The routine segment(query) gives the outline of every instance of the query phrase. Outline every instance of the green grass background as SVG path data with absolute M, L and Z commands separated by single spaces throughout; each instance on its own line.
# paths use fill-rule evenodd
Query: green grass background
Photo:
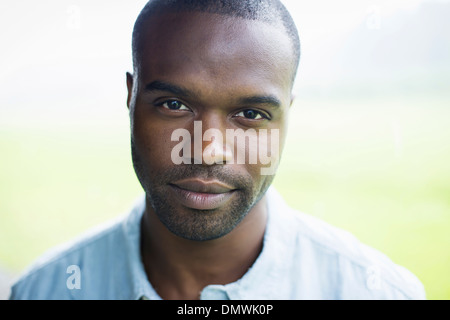
M 277 177 L 274 184 L 291 206 L 350 231 L 364 242 L 386 253 L 393 261 L 404 266 L 417 275 L 424 284 L 429 299 L 450 299 L 450 96 L 410 95 L 372 98 L 322 97 L 311 99 L 299 97 L 291 111 L 289 136 Z M 0 263 L 16 274 L 50 247 L 72 238 L 86 229 L 127 211 L 136 197 L 142 192 L 133 171 L 131 162 L 127 113 L 124 111 L 113 116 L 92 117 L 88 115 L 75 121 L 54 121 L 49 117 L 44 121 L 4 121 L 0 127 Z M 26 119 L 29 115 L 25 114 L 17 119 Z

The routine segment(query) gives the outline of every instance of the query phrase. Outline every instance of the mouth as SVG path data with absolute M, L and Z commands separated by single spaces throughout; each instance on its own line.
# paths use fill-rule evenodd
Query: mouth
M 237 189 L 223 182 L 216 180 L 204 180 L 196 178 L 182 180 L 169 184 L 170 190 L 178 201 L 184 206 L 192 209 L 203 210 L 213 210 L 221 207 L 231 200 Z

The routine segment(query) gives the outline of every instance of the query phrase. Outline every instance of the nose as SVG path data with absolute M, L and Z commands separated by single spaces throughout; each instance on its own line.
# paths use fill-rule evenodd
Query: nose
M 218 117 L 211 116 L 207 117 L 203 117 L 200 121 L 194 121 L 194 131 L 193 148 L 194 164 L 212 165 L 219 164 L 224 164 L 233 158 L 232 150 L 226 143 L 225 139 L 226 135 L 226 125 L 223 120 Z

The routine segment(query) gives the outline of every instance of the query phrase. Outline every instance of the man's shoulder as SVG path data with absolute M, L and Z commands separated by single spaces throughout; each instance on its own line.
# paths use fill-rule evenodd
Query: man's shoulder
M 283 211 L 282 215 L 284 222 L 279 222 L 288 227 L 289 233 L 284 227 L 283 236 L 288 237 L 290 242 L 294 242 L 293 248 L 295 257 L 294 268 L 304 267 L 304 260 L 307 255 L 310 266 L 314 265 L 322 281 L 335 284 L 334 297 L 353 299 L 364 298 L 387 299 L 425 299 L 424 287 L 415 275 L 405 268 L 396 264 L 383 253 L 363 243 L 349 232 L 336 227 L 318 218 L 296 210 L 286 205 L 279 195 L 275 195 Z
M 88 282 L 84 281 L 85 277 L 103 279 L 102 273 L 108 272 L 107 266 L 111 261 L 111 250 L 115 247 L 115 252 L 121 252 L 120 247 L 124 242 L 119 240 L 123 235 L 123 216 L 100 225 L 87 231 L 73 240 L 57 246 L 51 249 L 46 252 L 36 260 L 24 271 L 11 288 L 11 299 L 18 299 L 23 300 L 34 299 L 38 300 L 57 299 L 78 299 L 81 292 L 80 287 Z

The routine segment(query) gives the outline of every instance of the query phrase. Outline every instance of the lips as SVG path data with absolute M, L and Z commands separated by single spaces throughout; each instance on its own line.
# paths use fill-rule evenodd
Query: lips
M 170 189 L 178 201 L 184 206 L 192 209 L 203 210 L 213 210 L 221 207 L 231 200 L 236 190 L 235 188 L 223 182 L 216 180 L 204 180 L 196 178 L 191 179 L 185 179 L 169 184 Z

